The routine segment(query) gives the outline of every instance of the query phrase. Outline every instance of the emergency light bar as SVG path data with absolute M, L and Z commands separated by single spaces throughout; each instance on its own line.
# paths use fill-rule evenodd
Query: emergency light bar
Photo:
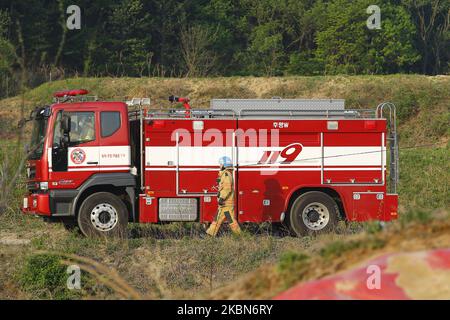
M 56 98 L 61 98 L 69 96 L 72 96 L 85 95 L 89 93 L 89 91 L 84 89 L 78 89 L 74 90 L 69 90 L 56 92 L 52 95 Z

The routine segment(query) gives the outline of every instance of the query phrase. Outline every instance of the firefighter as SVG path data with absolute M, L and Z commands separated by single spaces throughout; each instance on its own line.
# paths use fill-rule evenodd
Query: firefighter
M 241 230 L 236 218 L 234 208 L 234 192 L 233 169 L 232 162 L 229 157 L 225 156 L 219 159 L 220 169 L 217 180 L 219 185 L 218 194 L 218 209 L 214 220 L 206 231 L 208 235 L 215 237 L 225 219 L 227 219 L 231 230 L 236 234 L 240 234 Z
M 80 133 L 79 135 L 80 141 L 90 141 L 95 140 L 95 135 L 94 122 L 93 124 L 94 118 L 89 115 L 86 116 L 82 117 L 82 118 L 79 125 Z

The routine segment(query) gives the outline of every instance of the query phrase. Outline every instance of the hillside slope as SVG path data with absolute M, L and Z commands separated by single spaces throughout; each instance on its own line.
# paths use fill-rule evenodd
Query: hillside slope
M 123 100 L 133 97 L 151 97 L 153 108 L 169 107 L 168 95 L 190 96 L 193 107 L 208 107 L 210 98 L 270 98 L 275 96 L 285 98 L 344 98 L 348 108 L 375 108 L 380 102 L 391 101 L 396 105 L 399 122 L 401 126 L 399 133 L 405 145 L 436 142 L 449 134 L 448 130 L 450 99 L 450 76 L 394 75 L 386 76 L 336 76 L 304 77 L 286 77 L 266 78 L 246 77 L 182 79 L 176 78 L 76 78 L 47 83 L 25 93 L 23 97 L 5 99 L 0 101 L 0 125 L 2 129 L 0 135 L 10 134 L 18 120 L 19 111 L 23 98 L 26 114 L 35 106 L 50 103 L 53 92 L 66 89 L 85 88 L 101 99 L 114 100 Z

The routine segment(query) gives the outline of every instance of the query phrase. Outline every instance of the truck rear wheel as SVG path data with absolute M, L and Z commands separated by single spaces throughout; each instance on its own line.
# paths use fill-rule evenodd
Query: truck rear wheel
M 339 210 L 335 201 L 325 193 L 317 191 L 311 191 L 303 194 L 296 199 L 292 206 L 290 213 L 290 226 L 292 230 L 298 236 L 303 236 L 313 234 L 326 233 L 332 231 L 338 223 L 338 216 Z
M 80 208 L 77 220 L 81 232 L 86 236 L 126 237 L 126 228 L 128 220 L 128 213 L 125 204 L 114 194 L 106 192 L 99 192 L 91 195 L 84 200 Z

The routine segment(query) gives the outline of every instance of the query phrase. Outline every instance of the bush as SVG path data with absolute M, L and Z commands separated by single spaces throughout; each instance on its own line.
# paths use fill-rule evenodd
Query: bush
M 395 104 L 397 117 L 399 122 L 403 122 L 415 116 L 419 110 L 419 105 L 417 100 L 416 95 L 413 90 L 407 89 L 401 89 L 396 92 L 393 98 L 393 103 Z
M 286 69 L 286 74 L 291 75 L 319 75 L 323 73 L 324 69 L 323 61 L 319 59 L 314 57 L 310 53 L 295 53 L 290 55 L 289 59 L 289 63 Z
M 66 284 L 68 275 L 67 275 L 65 266 L 61 264 L 60 257 L 48 254 L 36 254 L 28 257 L 22 270 L 20 270 L 19 278 L 19 282 L 23 290 L 31 294 L 33 298 L 42 299 L 57 299 L 61 300 L 66 299 L 73 299 L 80 298 L 80 292 L 68 289 Z

